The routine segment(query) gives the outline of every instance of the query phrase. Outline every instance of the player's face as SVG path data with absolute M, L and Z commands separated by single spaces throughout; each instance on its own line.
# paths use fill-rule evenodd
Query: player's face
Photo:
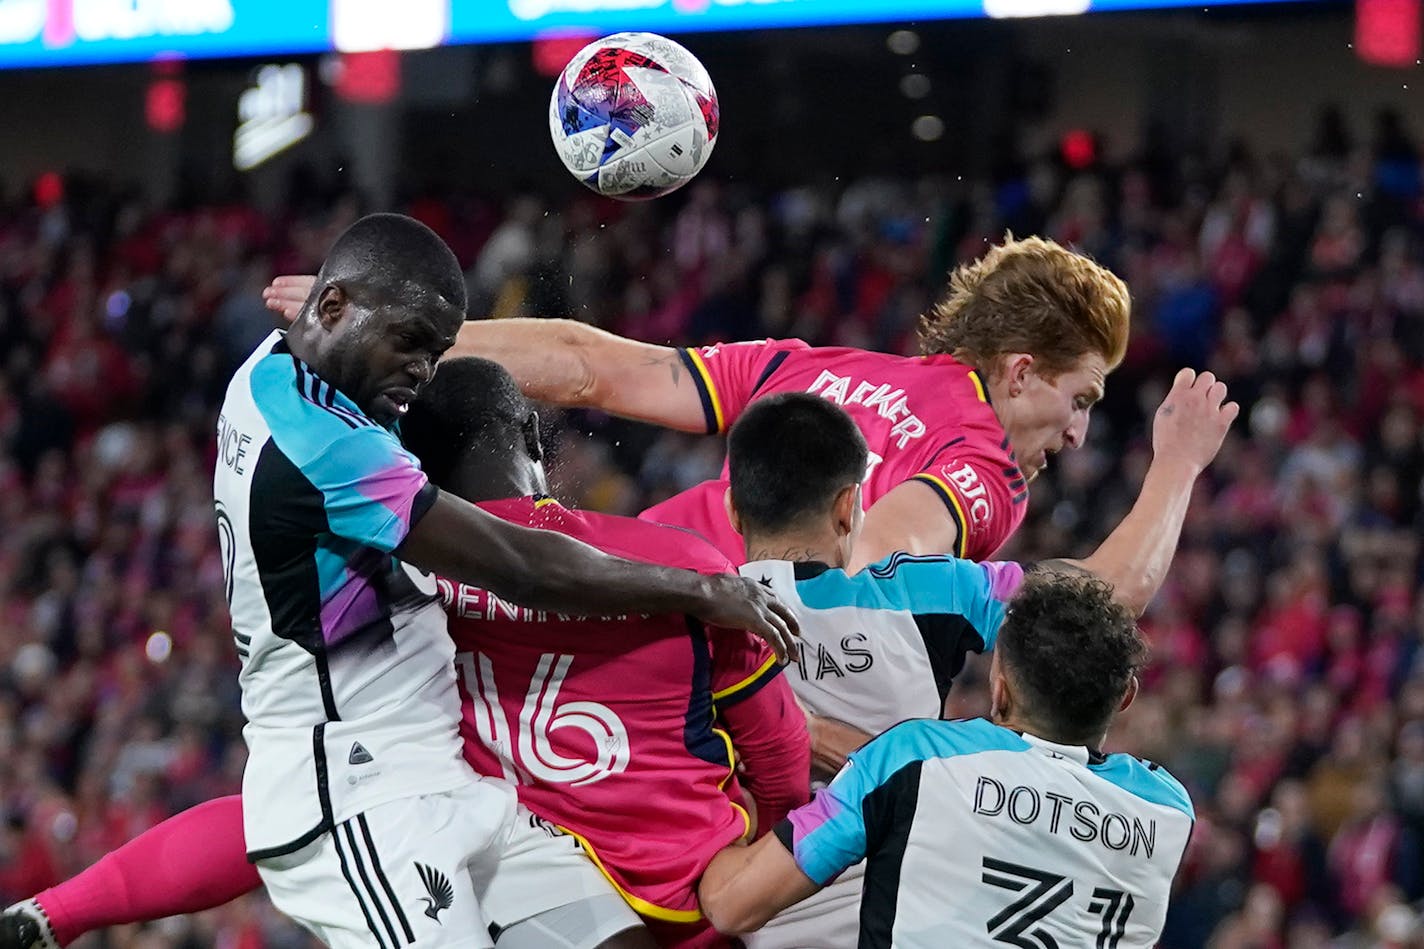
M 399 299 L 374 299 L 369 307 L 349 297 L 341 323 L 334 331 L 334 383 L 372 419 L 388 426 L 404 415 L 422 387 L 432 379 L 438 361 L 452 345 L 463 319 L 463 311 L 437 295 L 414 288 Z
M 1029 481 L 1045 468 L 1050 456 L 1064 449 L 1080 447 L 1086 438 L 1092 408 L 1103 396 L 1107 363 L 1100 354 L 1088 353 L 1071 369 L 1051 379 L 1040 375 L 1031 368 L 1024 374 L 1021 391 L 1014 397 L 1011 417 L 1006 428 L 1021 471 Z

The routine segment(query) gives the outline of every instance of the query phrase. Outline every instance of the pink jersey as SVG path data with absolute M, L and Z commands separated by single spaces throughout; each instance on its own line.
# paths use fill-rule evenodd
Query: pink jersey
M 521 802 L 538 816 L 575 835 L 636 911 L 655 919 L 685 923 L 700 920 L 694 886 L 714 853 L 749 832 L 742 790 L 733 774 L 732 739 L 718 724 L 728 723 L 748 770 L 748 789 L 782 813 L 804 800 L 809 757 L 806 733 L 793 699 L 770 649 L 745 631 L 707 630 L 683 615 L 576 617 L 516 607 L 478 588 L 441 580 L 462 694 L 465 756 L 477 772 L 515 782 Z M 480 504 L 488 512 L 516 524 L 561 532 L 619 556 L 713 573 L 727 572 L 731 566 L 709 545 L 681 530 L 631 519 L 565 509 L 551 499 L 522 498 Z M 766 702 L 780 703 L 774 718 L 766 712 Z
M 867 509 L 897 485 L 914 478 L 930 486 L 946 505 L 960 532 L 956 556 L 976 560 L 988 560 L 1022 523 L 1028 492 L 1003 428 L 990 405 L 986 387 L 975 371 L 950 356 L 905 357 L 846 348 L 813 348 L 799 340 L 763 340 L 681 350 L 681 356 L 699 391 L 709 433 L 725 432 L 753 400 L 776 393 L 809 391 L 836 403 L 850 413 L 866 439 L 870 454 L 861 496 Z M 727 486 L 725 466 L 723 479 L 696 486 L 645 511 L 641 518 L 699 531 L 735 563 L 744 563 L 743 545 L 726 518 L 723 499 Z

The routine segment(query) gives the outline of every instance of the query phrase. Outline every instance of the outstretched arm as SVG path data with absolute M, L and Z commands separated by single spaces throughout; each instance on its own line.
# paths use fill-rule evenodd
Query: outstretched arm
M 579 614 L 638 613 L 686 613 L 718 626 L 747 630 L 765 640 L 782 659 L 787 655 L 797 628 L 793 614 L 755 581 L 734 575 L 704 575 L 691 571 L 637 563 L 609 555 L 560 533 L 512 525 L 442 490 L 425 515 L 415 522 L 395 553 L 401 559 L 421 569 L 485 588 L 504 599 L 538 609 Z
M 597 408 L 609 413 L 683 431 L 702 433 L 707 428 L 700 395 L 677 349 L 627 339 L 574 320 L 520 319 L 466 321 L 449 356 L 478 356 L 499 362 L 516 378 L 527 397 L 563 407 Z M 277 276 L 263 292 L 265 304 L 290 322 L 296 317 L 311 290 L 314 278 L 308 275 Z
M 758 929 L 779 912 L 813 894 L 821 888 L 802 871 L 784 843 L 774 834 L 768 834 L 750 846 L 735 845 L 725 848 L 714 857 L 699 883 L 699 900 L 703 912 L 718 931 L 725 934 L 747 933 Z
M 962 547 L 959 526 L 930 485 L 920 480 L 908 480 L 893 488 L 872 505 L 865 515 L 862 530 L 856 541 L 847 570 L 853 574 L 897 551 L 917 555 L 962 555 Z
M 479 356 L 499 362 L 516 378 L 525 394 L 534 400 L 566 407 L 596 408 L 623 417 L 688 432 L 702 433 L 707 430 L 701 399 L 678 350 L 625 338 L 574 320 L 518 319 L 466 321 L 450 354 L 457 356 Z
M 1240 408 L 1235 402 L 1225 402 L 1227 387 L 1209 372 L 1199 374 L 1185 367 L 1177 374 L 1172 387 L 1156 414 L 1153 426 L 1154 455 L 1136 503 L 1126 517 L 1092 554 L 1082 560 L 1043 561 L 1039 566 L 1046 569 L 1059 565 L 1089 570 L 1113 585 L 1117 600 L 1140 616 L 1162 585 L 1175 553 L 1196 479 L 1216 455 Z

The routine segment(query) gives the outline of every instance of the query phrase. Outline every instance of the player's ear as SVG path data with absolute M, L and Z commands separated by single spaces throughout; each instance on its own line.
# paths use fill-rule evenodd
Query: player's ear
M 1130 681 L 1118 709 L 1119 713 L 1126 711 L 1131 705 L 1137 696 L 1139 691 L 1139 682 L 1138 677 L 1134 675 Z
M 847 486 L 836 494 L 832 507 L 832 514 L 836 531 L 838 536 L 845 536 L 851 534 L 855 528 L 855 520 L 856 512 L 859 506 L 859 482 Z
M 537 463 L 542 462 L 544 454 L 540 438 L 539 423 L 537 412 L 531 410 L 524 420 L 521 426 L 526 451 L 531 460 Z
M 743 530 L 741 520 L 737 509 L 733 500 L 731 488 L 729 486 L 724 493 L 723 501 L 724 508 L 731 526 L 739 535 L 743 534 Z
M 990 721 L 997 723 L 1002 722 L 1011 711 L 1012 700 L 999 657 L 998 652 L 992 654 L 988 678 L 990 705 Z
M 328 284 L 322 288 L 318 298 L 316 308 L 318 319 L 323 328 L 329 330 L 341 320 L 347 303 L 349 299 L 346 293 L 338 284 Z
M 1017 396 L 1022 392 L 1027 383 L 1028 377 L 1034 369 L 1034 357 L 1027 353 L 1010 353 L 1002 356 L 1006 383 L 1010 396 Z

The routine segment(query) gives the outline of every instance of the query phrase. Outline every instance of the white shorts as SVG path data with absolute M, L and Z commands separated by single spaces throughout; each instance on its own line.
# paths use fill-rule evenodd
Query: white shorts
M 380 805 L 350 819 L 296 853 L 261 861 L 256 865 L 274 905 L 334 949 L 401 949 L 408 946 L 489 949 L 504 929 L 547 911 L 593 897 L 617 893 L 571 838 L 549 832 L 515 801 L 513 790 L 501 781 L 483 781 L 455 791 L 400 800 Z M 626 920 L 609 920 L 595 932 L 582 933 L 575 945 L 590 948 L 638 921 L 630 910 Z
M 791 906 L 775 917 L 759 930 L 741 937 L 747 949 L 856 949 L 859 942 L 859 914 L 866 865 L 863 861 L 848 869 L 832 883 L 805 900 Z

